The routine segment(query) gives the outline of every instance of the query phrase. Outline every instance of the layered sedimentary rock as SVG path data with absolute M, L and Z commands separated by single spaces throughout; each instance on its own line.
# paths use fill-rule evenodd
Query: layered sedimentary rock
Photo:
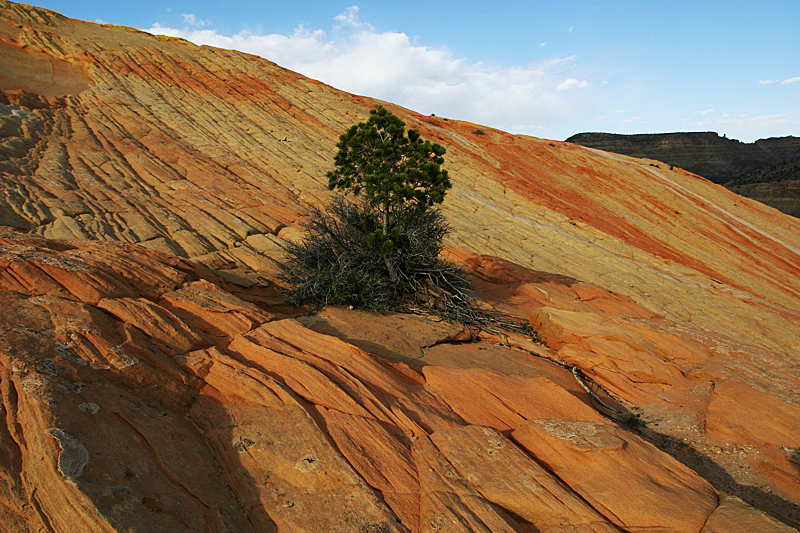
M 81 23 L 35 8 L 0 1 L 0 224 L 4 225 L 1 256 L 0 363 L 5 424 L 0 424 L 0 523 L 13 531 L 702 531 L 786 531 L 798 518 L 800 387 L 800 222 L 676 168 L 563 143 L 514 135 L 387 105 L 409 125 L 447 148 L 446 165 L 455 184 L 442 207 L 454 230 L 448 242 L 450 257 L 466 266 L 484 303 L 532 322 L 547 346 L 516 336 L 483 331 L 475 343 L 459 327 L 421 317 L 329 309 L 312 316 L 296 316 L 283 302 L 272 280 L 283 240 L 300 237 L 303 214 L 329 200 L 325 179 L 339 134 L 366 115 L 376 101 L 340 92 L 259 58 L 125 29 Z
M 775 208 L 786 214 L 800 218 L 800 180 L 785 180 L 776 182 L 761 182 L 728 186 L 729 189 L 737 193 Z
M 237 286 L 196 264 L 131 245 L 32 238 L 6 230 L 0 238 L 0 339 L 0 380 L 5 418 L 0 427 L 3 454 L 0 521 L 9 531 L 545 531 L 614 532 L 619 531 L 734 532 L 744 520 L 765 532 L 790 532 L 792 508 L 754 499 L 764 512 L 715 488 L 725 480 L 707 473 L 708 480 L 653 445 L 662 430 L 684 432 L 692 444 L 705 443 L 748 448 L 746 458 L 733 454 L 736 476 L 749 476 L 797 498 L 796 466 L 777 444 L 791 441 L 800 431 L 793 398 L 800 380 L 777 376 L 794 362 L 783 355 L 735 351 L 730 340 L 684 329 L 675 337 L 676 324 L 654 317 L 625 298 L 577 281 L 567 283 L 487 257 L 471 257 L 471 266 L 502 265 L 496 276 L 513 267 L 525 278 L 511 285 L 480 280 L 481 294 L 496 305 L 525 300 L 552 349 L 513 336 L 498 344 L 491 336 L 470 344 L 452 344 L 460 328 L 407 314 L 372 318 L 372 328 L 346 331 L 367 314 L 333 309 L 299 322 L 278 312 L 269 289 Z M 660 413 L 650 433 L 638 434 L 610 419 L 560 361 L 574 361 L 620 399 L 626 396 Z M 742 372 L 746 358 L 769 357 L 771 366 L 758 383 Z M 602 343 L 624 345 L 635 358 L 605 348 Z M 522 296 L 537 291 L 549 304 Z M 615 402 L 600 390 L 596 402 Z M 393 349 L 402 335 L 406 349 Z
M 755 199 L 792 216 L 800 217 L 800 157 L 778 163 L 761 168 L 742 177 L 723 184 L 731 190 L 746 197 Z

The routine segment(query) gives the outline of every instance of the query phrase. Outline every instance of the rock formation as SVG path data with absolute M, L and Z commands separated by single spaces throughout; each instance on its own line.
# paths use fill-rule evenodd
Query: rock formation
M 740 178 L 724 183 L 727 188 L 739 194 L 759 201 L 792 216 L 800 217 L 800 156 L 788 160 L 763 167 L 751 172 Z
M 687 132 L 681 133 L 646 134 L 625 135 L 604 133 L 582 133 L 571 136 L 567 141 L 584 146 L 641 158 L 655 159 L 684 169 L 702 176 L 716 183 L 724 183 L 741 177 L 759 168 L 772 164 L 779 163 L 800 156 L 800 138 L 792 136 L 757 140 L 753 143 L 746 143 L 720 136 L 714 132 Z
M 738 194 L 754 199 L 794 216 L 800 216 L 800 198 L 795 170 L 794 182 L 786 181 L 784 165 L 800 157 L 800 137 L 787 137 L 760 139 L 753 143 L 746 143 L 720 136 L 713 132 L 687 133 L 621 135 L 604 133 L 581 133 L 568 138 L 566 142 L 571 142 L 584 146 L 635 157 L 652 159 L 685 169 L 729 188 Z
M 459 327 L 420 316 L 327 309 L 309 316 L 285 307 L 272 279 L 282 240 L 298 238 L 304 213 L 330 199 L 325 180 L 338 135 L 377 102 L 341 92 L 255 57 L 121 28 L 72 21 L 46 10 L 0 1 L 0 181 L 0 330 L 0 387 L 4 420 L 0 427 L 0 523 L 9 531 L 362 531 L 787 532 L 800 525 L 800 327 L 800 222 L 682 170 L 564 143 L 508 134 L 455 120 L 422 115 L 391 105 L 407 124 L 448 149 L 446 165 L 455 184 L 443 207 L 454 229 L 447 251 L 475 279 L 476 295 L 487 305 L 531 321 L 546 345 L 500 331 L 468 334 Z

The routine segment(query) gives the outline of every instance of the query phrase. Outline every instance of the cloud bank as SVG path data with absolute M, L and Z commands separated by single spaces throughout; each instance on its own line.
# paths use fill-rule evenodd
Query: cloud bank
M 749 142 L 761 137 L 794 134 L 800 126 L 797 112 L 777 98 L 763 99 L 754 108 L 750 98 L 729 98 L 730 90 L 723 99 L 694 98 L 697 107 L 675 111 L 686 97 L 661 88 L 661 71 L 656 79 L 650 71 L 620 66 L 611 59 L 588 64 L 585 58 L 545 52 L 556 47 L 543 40 L 536 40 L 528 52 L 533 60 L 526 65 L 498 66 L 459 58 L 447 48 L 420 45 L 413 36 L 393 31 L 382 32 L 360 18 L 358 6 L 351 6 L 331 19 L 330 27 L 325 29 L 298 26 L 286 34 L 243 32 L 224 34 L 215 29 L 212 22 L 194 14 L 184 13 L 178 18 L 180 27 L 155 24 L 143 31 L 183 38 L 197 44 L 236 50 L 261 56 L 285 67 L 348 92 L 370 96 L 404 106 L 419 112 L 475 122 L 510 132 L 562 139 L 581 131 L 609 131 L 619 133 L 638 133 L 645 131 L 715 130 Z M 783 95 L 796 89 L 800 76 L 762 79 L 757 83 Z M 659 93 L 657 104 L 648 101 Z M 702 87 L 702 79 L 691 80 Z M 623 102 L 626 110 L 616 110 Z
M 565 75 L 575 65 L 576 57 L 558 57 L 522 67 L 497 67 L 458 59 L 447 49 L 416 45 L 405 33 L 376 31 L 373 26 L 360 20 L 357 6 L 353 6 L 333 18 L 333 26 L 330 32 L 298 26 L 291 35 L 273 34 L 261 35 L 245 31 L 228 36 L 209 28 L 210 23 L 191 14 L 182 14 L 185 27 L 175 28 L 154 24 L 147 32 L 183 38 L 197 44 L 237 50 L 264 57 L 280 65 L 348 92 L 366 95 L 393 102 L 426 114 L 430 113 L 489 125 L 513 132 L 547 135 L 550 128 L 575 114 L 586 103 L 580 93 L 589 86 L 589 82 Z

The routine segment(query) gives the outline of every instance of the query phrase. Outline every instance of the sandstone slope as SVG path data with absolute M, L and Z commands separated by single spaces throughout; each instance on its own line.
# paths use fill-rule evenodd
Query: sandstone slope
M 459 328 L 413 316 L 372 317 L 370 329 L 358 328 L 358 312 L 332 309 L 311 321 L 355 338 L 348 343 L 270 311 L 270 295 L 228 283 L 199 265 L 129 245 L 33 238 L 7 231 L 0 238 L 1 339 L 0 380 L 5 420 L 0 426 L 3 482 L 0 486 L 0 522 L 10 531 L 306 531 L 310 532 L 413 531 L 736 532 L 745 522 L 764 532 L 787 532 L 792 529 L 733 496 L 722 494 L 702 477 L 637 434 L 601 415 L 567 369 L 539 357 L 593 360 L 596 379 L 616 392 L 624 375 L 644 381 L 637 401 L 681 404 L 687 415 L 705 414 L 709 441 L 748 449 L 748 456 L 739 468 L 766 468 L 780 482 L 792 477 L 791 463 L 766 442 L 787 442 L 800 431 L 791 401 L 775 398 L 750 405 L 729 409 L 740 399 L 736 389 L 755 386 L 736 367 L 746 357 L 770 356 L 772 372 L 790 363 L 776 354 L 733 353 L 722 338 L 686 337 L 692 334 L 648 313 L 625 298 L 582 283 L 564 284 L 492 258 L 472 258 L 472 265 L 500 277 L 512 271 L 526 279 L 515 285 L 518 293 L 547 295 L 549 306 L 538 308 L 535 320 L 558 351 L 526 344 L 524 339 L 451 345 Z M 605 317 L 591 332 L 567 320 L 579 314 Z M 791 523 L 790 509 L 771 504 L 769 513 Z M 510 286 L 483 281 L 487 299 Z M 754 411 L 763 407 L 786 422 L 783 427 Z M 592 353 L 603 342 L 616 349 Z M 352 343 L 372 345 L 371 354 Z M 666 354 L 676 344 L 685 351 Z M 395 350 L 402 335 L 406 349 Z M 725 387 L 708 387 L 711 378 Z
M 366 114 L 376 102 L 346 94 L 288 71 L 260 58 L 132 31 L 72 21 L 47 11 L 1 2 L 2 39 L 20 54 L 45 54 L 86 89 L 58 97 L 46 95 L 53 83 L 37 85 L 28 69 L 40 70 L 38 61 L 12 62 L 13 79 L 3 81 L 7 102 L 3 116 L 1 223 L 47 237 L 118 240 L 197 260 L 213 268 L 240 267 L 269 271 L 276 240 L 292 234 L 302 213 L 330 197 L 324 181 L 338 135 Z M 508 134 L 444 118 L 422 116 L 393 107 L 411 126 L 448 147 L 447 164 L 455 183 L 444 210 L 456 229 L 451 244 L 505 258 L 528 267 L 590 281 L 631 297 L 656 313 L 787 353 L 797 353 L 800 341 L 796 325 L 800 310 L 800 223 L 687 173 L 573 145 Z
M 329 199 L 324 180 L 338 135 L 377 102 L 340 92 L 255 57 L 118 28 L 76 22 L 44 10 L 0 1 L 0 224 L 29 234 L 8 233 L 3 248 L 3 402 L 3 519 L 25 531 L 87 523 L 90 530 L 177 530 L 418 531 L 459 530 L 516 531 L 734 531 L 738 520 L 764 531 L 783 527 L 736 497 L 785 523 L 798 525 L 800 377 L 800 222 L 679 169 L 573 145 L 520 136 L 389 106 L 411 126 L 448 148 L 447 167 L 455 184 L 443 207 L 453 227 L 450 252 L 474 274 L 481 297 L 501 309 L 532 320 L 548 347 L 520 339 L 486 337 L 478 344 L 453 344 L 464 337 L 456 328 L 415 317 L 378 317 L 335 309 L 297 321 L 288 317 L 270 281 L 283 239 L 298 237 L 303 213 Z M 623 411 L 637 408 L 650 423 L 639 438 L 609 420 L 613 412 L 590 400 L 569 369 L 607 390 L 606 404 Z

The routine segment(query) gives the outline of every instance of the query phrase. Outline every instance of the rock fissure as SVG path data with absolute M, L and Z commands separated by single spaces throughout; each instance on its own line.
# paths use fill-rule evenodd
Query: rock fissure
M 31 505 L 34 509 L 38 517 L 41 521 L 43 526 L 48 533 L 59 533 L 52 525 L 51 520 L 44 511 L 38 497 L 37 493 L 38 489 L 34 487 L 30 494 L 29 500 L 30 498 Z

